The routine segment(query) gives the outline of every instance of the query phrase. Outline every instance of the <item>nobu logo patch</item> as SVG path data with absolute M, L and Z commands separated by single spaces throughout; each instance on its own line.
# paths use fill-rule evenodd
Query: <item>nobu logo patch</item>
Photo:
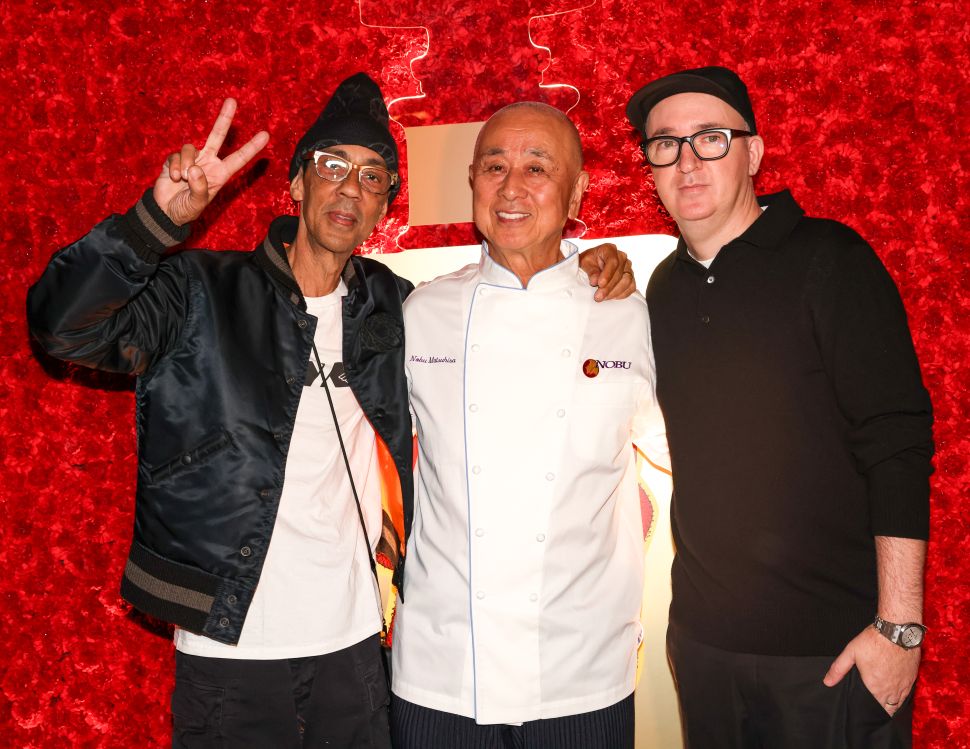
M 603 369 L 630 369 L 633 362 L 618 360 L 604 360 L 588 359 L 583 362 L 582 371 L 586 377 L 591 378 L 598 376 Z

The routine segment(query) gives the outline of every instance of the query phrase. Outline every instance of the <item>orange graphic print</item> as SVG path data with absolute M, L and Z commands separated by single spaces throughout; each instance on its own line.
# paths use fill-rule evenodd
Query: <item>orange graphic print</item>
M 600 368 L 598 362 L 594 359 L 587 359 L 583 364 L 583 372 L 586 377 L 593 378 L 599 374 Z

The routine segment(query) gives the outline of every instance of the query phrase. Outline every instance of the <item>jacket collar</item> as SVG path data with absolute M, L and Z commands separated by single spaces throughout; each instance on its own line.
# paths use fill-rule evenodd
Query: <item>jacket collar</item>
M 553 291 L 573 285 L 579 271 L 577 246 L 566 240 L 562 240 L 559 248 L 564 258 L 555 264 L 538 272 L 530 279 L 527 289 L 531 291 Z M 521 282 L 515 274 L 494 260 L 490 254 L 487 241 L 483 241 L 479 272 L 481 278 L 485 283 L 508 288 L 523 289 Z
M 306 310 L 305 300 L 289 264 L 285 248 L 295 240 L 299 217 L 286 215 L 275 218 L 270 225 L 267 235 L 255 251 L 256 259 L 267 274 L 286 291 L 291 302 L 302 310 Z M 358 286 L 358 277 L 357 260 L 353 255 L 346 264 L 342 273 L 342 278 L 349 292 Z
M 758 197 L 759 206 L 765 207 L 761 214 L 742 234 L 726 244 L 721 250 L 722 252 L 733 244 L 739 242 L 767 249 L 778 247 L 805 213 L 794 199 L 788 189 L 779 192 Z M 676 251 L 677 259 L 696 264 L 696 260 L 691 257 L 683 237 L 678 240 Z

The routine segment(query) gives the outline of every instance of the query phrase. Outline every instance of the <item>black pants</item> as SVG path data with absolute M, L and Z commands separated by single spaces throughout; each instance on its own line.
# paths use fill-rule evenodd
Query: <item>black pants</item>
M 173 728 L 172 749 L 317 749 L 389 749 L 388 703 L 389 696 L 377 634 L 349 648 L 322 656 L 268 661 L 223 659 L 187 655 L 176 651 L 176 679 L 172 700 Z
M 393 744 L 395 749 L 632 749 L 634 745 L 634 699 L 632 695 L 612 706 L 600 710 L 564 717 L 526 722 L 519 726 L 497 725 L 478 725 L 473 719 L 419 706 L 394 696 L 392 700 L 391 717 Z
M 686 748 L 691 749 L 903 749 L 911 747 L 912 693 L 892 718 L 870 693 L 855 668 L 835 687 L 826 687 L 821 681 L 836 656 L 788 657 L 751 655 L 724 651 L 690 640 L 671 623 L 667 635 L 668 655 L 677 685 Z

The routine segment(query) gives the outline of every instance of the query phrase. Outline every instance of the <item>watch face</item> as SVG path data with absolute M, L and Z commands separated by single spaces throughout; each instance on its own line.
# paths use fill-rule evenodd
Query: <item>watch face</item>
M 901 633 L 900 640 L 901 644 L 908 648 L 912 648 L 921 644 L 923 637 L 923 630 L 917 626 L 908 626 L 903 629 Z

